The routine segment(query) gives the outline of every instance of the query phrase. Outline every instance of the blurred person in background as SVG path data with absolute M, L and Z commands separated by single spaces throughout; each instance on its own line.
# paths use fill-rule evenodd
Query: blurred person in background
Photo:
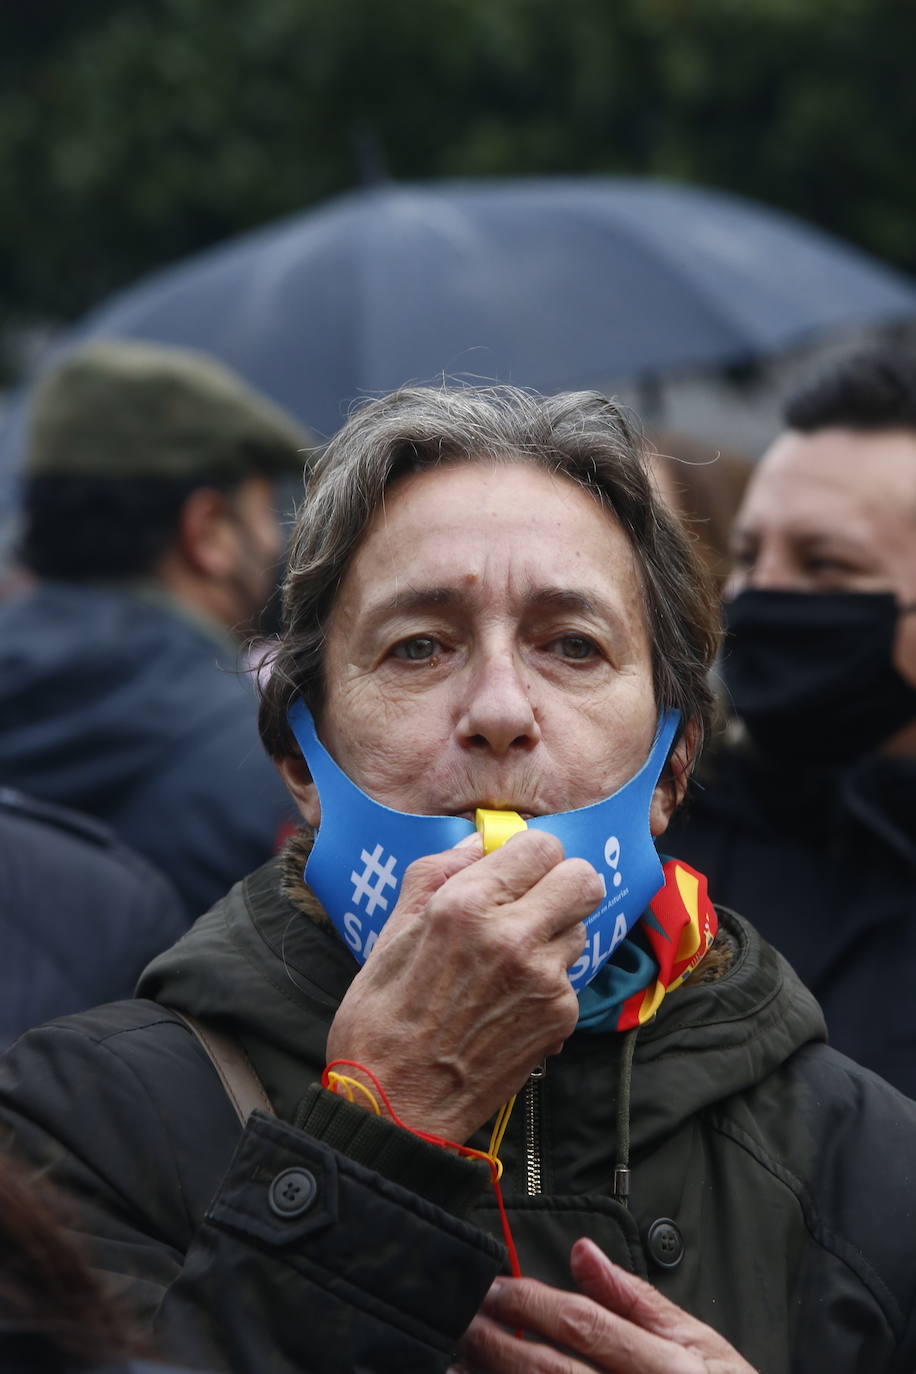
M 89 344 L 64 358 L 36 387 L 27 442 L 22 560 L 37 580 L 32 589 L 0 606 L 0 783 L 98 817 L 172 879 L 190 918 L 206 908 L 233 881 L 272 854 L 289 824 L 287 796 L 258 743 L 254 684 L 239 669 L 240 641 L 252 631 L 276 587 L 285 544 L 275 500 L 275 484 L 284 474 L 301 473 L 309 437 L 297 422 L 205 354 L 142 343 L 110 341 Z
M 0 993 L 0 1051 L 25 1030 L 47 1020 L 130 995 L 143 968 L 157 954 L 178 939 L 188 924 L 184 907 L 171 885 L 149 862 L 119 842 L 108 826 L 94 818 L 32 798 L 8 788 L 0 788 Z
M 28 1032 L 0 1063 L 0 1117 L 13 1147 L 70 1193 L 98 1269 L 133 1299 L 167 1355 L 207 1365 L 279 1374 L 442 1374 L 464 1329 L 473 1368 L 637 1371 L 797 1374 L 847 1368 L 894 1374 L 916 1364 L 916 1251 L 901 1218 L 916 1205 L 906 1164 L 916 1138 L 916 1104 L 827 1046 L 821 1010 L 779 954 L 740 916 L 713 907 L 702 875 L 654 851 L 679 803 L 713 708 L 708 671 L 719 642 L 718 599 L 690 541 L 651 483 L 638 433 L 621 409 L 592 392 L 545 397 L 499 388 L 408 389 L 362 407 L 334 437 L 311 476 L 290 556 L 281 642 L 262 692 L 261 733 L 304 821 L 281 855 L 250 875 L 145 970 L 136 997 Z M 494 1182 L 495 1158 L 523 1278 L 487 1289 L 511 1251 Z M 567 1357 L 513 1339 L 517 1327 L 575 1351 Z
M 125 1315 L 112 1304 L 73 1236 L 65 1233 L 49 1201 L 49 1187 L 0 1151 L 0 1371 L 4 1374 L 74 1374 L 104 1367 L 113 1374 L 125 1369 L 132 1348 L 136 1351 Z
M 671 851 L 703 869 L 719 899 L 747 914 L 814 991 L 825 1012 L 833 1045 L 916 1097 L 916 1003 L 899 993 L 916 969 L 916 356 L 886 346 L 856 352 L 826 366 L 791 396 L 785 407 L 786 429 L 765 454 L 748 487 L 733 532 L 734 569 L 726 589 L 727 638 L 722 658 L 724 684 L 742 727 L 711 755 L 666 842 Z
M 149 1339 L 139 1337 L 127 1310 L 115 1304 L 90 1266 L 83 1246 L 63 1229 L 62 1216 L 66 1208 L 39 1176 L 31 1175 L 8 1155 L 0 1151 L 0 1374 L 165 1374 L 182 1372 L 151 1361 Z

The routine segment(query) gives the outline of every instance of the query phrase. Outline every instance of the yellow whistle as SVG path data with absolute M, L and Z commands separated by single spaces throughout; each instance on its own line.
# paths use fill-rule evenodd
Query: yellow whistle
M 514 811 L 488 810 L 477 808 L 475 815 L 475 826 L 483 841 L 484 854 L 488 854 L 502 846 L 513 835 L 528 828 L 525 820 Z

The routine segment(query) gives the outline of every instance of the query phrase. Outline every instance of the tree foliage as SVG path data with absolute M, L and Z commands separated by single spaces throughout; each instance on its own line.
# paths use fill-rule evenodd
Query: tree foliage
M 651 173 L 732 189 L 794 211 L 906 268 L 916 269 L 916 181 L 909 172 L 916 125 L 911 55 L 916 45 L 916 7 L 889 0 L 661 0 L 333 0 L 10 0 L 0 10 L 0 143 L 6 192 L 0 201 L 0 319 L 73 316 L 120 284 L 235 232 L 315 202 L 369 177 L 415 178 L 567 172 Z

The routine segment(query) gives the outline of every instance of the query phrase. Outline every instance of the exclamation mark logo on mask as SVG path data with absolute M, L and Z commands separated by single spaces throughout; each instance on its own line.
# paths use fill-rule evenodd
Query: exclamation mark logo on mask
M 619 887 L 623 878 L 618 868 L 620 857 L 620 842 L 616 836 L 610 836 L 606 842 L 604 852 L 605 861 L 609 868 L 613 870 L 612 882 L 614 887 Z

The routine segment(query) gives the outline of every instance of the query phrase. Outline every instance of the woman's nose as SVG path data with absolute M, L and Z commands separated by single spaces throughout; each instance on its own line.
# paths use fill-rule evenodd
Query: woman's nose
M 541 732 L 531 697 L 530 675 L 514 653 L 505 651 L 488 655 L 471 668 L 466 687 L 467 694 L 458 725 L 458 730 L 464 744 L 486 746 L 499 756 L 514 748 L 531 748 L 540 740 Z

